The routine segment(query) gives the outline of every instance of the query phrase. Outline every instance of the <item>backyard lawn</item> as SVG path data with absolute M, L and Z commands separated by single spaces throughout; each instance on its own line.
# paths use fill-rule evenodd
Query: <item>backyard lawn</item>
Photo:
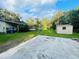
M 22 32 L 24 33 L 20 33 L 8 34 L 0 34 L 0 44 L 6 43 L 8 41 L 13 40 L 24 41 L 26 38 L 26 40 L 32 38 L 35 34 L 35 32 Z
M 79 33 L 68 34 L 62 35 L 64 34 L 57 34 L 54 30 L 50 29 L 51 30 L 43 31 L 33 31 L 20 33 L 10 34 L 0 34 L 0 44 L 2 44 L 8 41 L 13 40 L 25 41 L 35 36 L 40 35 L 45 35 L 49 36 L 58 37 L 71 38 L 79 38 Z

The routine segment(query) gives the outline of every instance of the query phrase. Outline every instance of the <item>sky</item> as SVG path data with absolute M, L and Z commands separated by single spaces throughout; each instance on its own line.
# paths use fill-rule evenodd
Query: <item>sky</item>
M 64 11 L 71 10 L 75 8 L 79 7 L 79 0 L 0 0 L 0 8 L 6 9 L 17 13 L 20 14 L 21 18 L 22 16 L 22 20 L 24 20 L 30 17 L 37 18 L 37 17 L 40 18 L 45 17 L 49 18 L 53 16 L 55 12 L 59 10 L 60 11 Z

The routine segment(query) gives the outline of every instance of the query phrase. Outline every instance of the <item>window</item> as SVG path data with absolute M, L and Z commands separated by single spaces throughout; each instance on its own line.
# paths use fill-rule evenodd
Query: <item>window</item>
M 66 27 L 61 28 L 64 30 L 66 30 Z

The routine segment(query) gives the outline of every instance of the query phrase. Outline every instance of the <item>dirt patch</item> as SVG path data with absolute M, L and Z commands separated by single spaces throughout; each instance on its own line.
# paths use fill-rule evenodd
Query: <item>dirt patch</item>
M 21 43 L 21 41 L 17 40 L 13 40 L 9 41 L 2 45 L 0 45 L 0 53 L 4 52 L 9 49 L 12 48 L 17 45 Z

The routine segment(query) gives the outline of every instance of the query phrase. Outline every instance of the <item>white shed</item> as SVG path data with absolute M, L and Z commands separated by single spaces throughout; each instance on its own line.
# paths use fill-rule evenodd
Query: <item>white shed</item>
M 64 25 L 56 25 L 56 32 L 60 34 L 73 34 L 73 26 L 68 24 Z

